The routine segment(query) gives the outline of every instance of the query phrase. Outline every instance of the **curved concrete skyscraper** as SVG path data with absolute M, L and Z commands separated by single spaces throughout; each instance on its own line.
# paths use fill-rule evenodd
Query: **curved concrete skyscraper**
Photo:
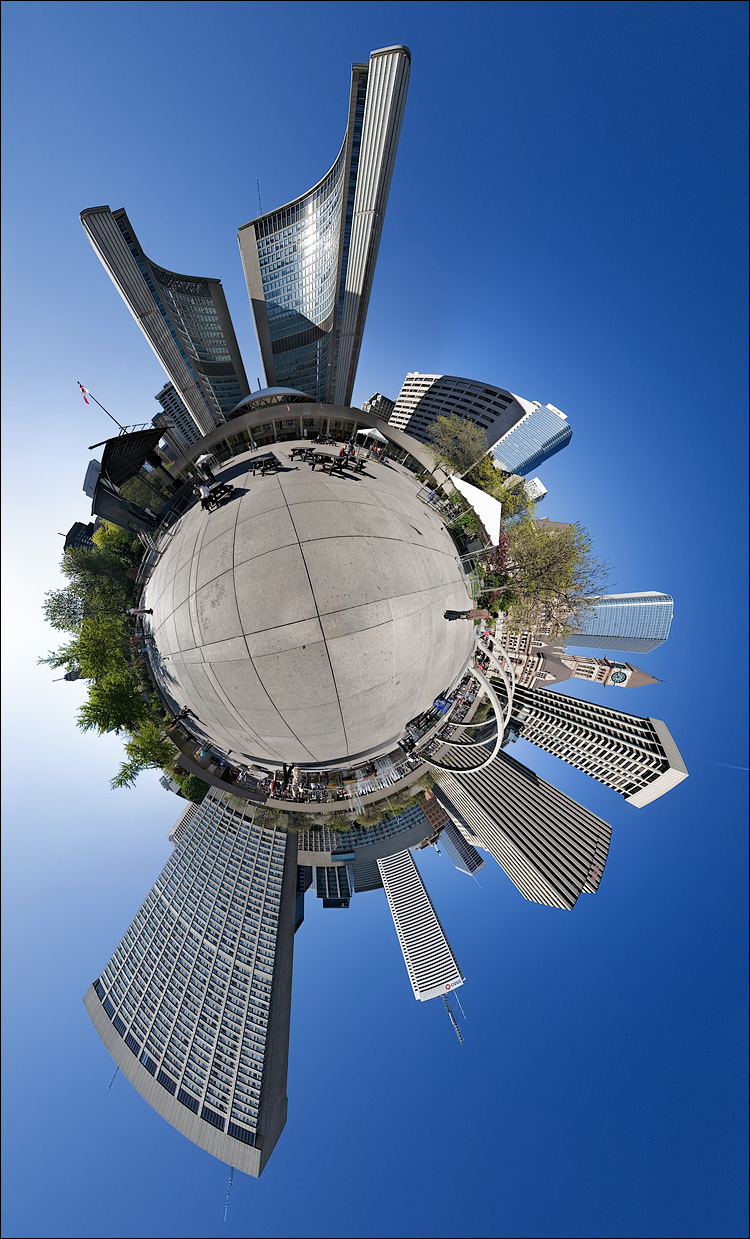
M 239 244 L 267 386 L 293 386 L 317 401 L 350 405 L 372 282 L 406 98 L 411 57 L 406 47 L 396 46 L 373 51 L 367 64 L 353 65 L 347 132 L 336 162 L 320 182 L 297 199 L 244 225 L 239 231 Z
M 104 206 L 83 210 L 80 218 L 90 242 L 161 364 L 201 435 L 205 435 L 218 426 L 250 390 L 221 283 L 219 279 L 181 275 L 157 265 L 145 255 L 125 211 Z

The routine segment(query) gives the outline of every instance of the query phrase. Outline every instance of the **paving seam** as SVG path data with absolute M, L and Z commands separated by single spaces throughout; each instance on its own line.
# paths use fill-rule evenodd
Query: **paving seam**
M 349 740 L 342 710 L 338 687 L 329 652 L 327 640 L 324 632 L 316 595 L 310 576 L 309 570 L 302 545 L 299 540 L 299 534 L 289 502 L 283 488 L 280 483 L 280 488 L 286 504 L 289 515 L 296 533 L 298 543 L 316 610 L 316 616 L 319 623 L 331 674 L 337 697 L 337 702 L 341 719 L 342 729 L 347 749 L 349 746 Z

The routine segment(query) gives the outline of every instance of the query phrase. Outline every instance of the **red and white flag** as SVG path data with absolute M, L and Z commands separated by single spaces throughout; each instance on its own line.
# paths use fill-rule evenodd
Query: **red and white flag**
M 79 382 L 78 385 L 81 391 L 84 400 L 86 404 L 89 404 L 87 397 L 88 390 Z
M 290 411 L 290 406 L 288 405 L 287 404 L 286 409 L 287 413 L 291 412 Z

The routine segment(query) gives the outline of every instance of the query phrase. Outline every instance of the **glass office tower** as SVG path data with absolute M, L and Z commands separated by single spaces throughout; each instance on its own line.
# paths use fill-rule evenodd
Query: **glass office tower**
M 145 255 L 125 211 L 104 206 L 83 210 L 80 219 L 92 246 L 163 367 L 201 436 L 223 423 L 230 412 L 250 391 L 222 286 L 218 279 L 181 275 L 156 265 Z
M 673 617 L 673 600 L 671 596 L 653 591 L 632 595 L 611 595 L 598 598 L 594 606 L 577 617 L 581 630 L 569 637 L 568 644 L 573 647 L 595 648 L 643 653 L 652 651 L 667 640 Z
M 505 472 L 525 476 L 532 472 L 548 459 L 566 446 L 573 435 L 565 414 L 551 405 L 537 404 L 493 446 L 493 455 L 497 463 Z
M 239 231 L 239 243 L 267 387 L 290 386 L 323 403 L 350 404 L 408 86 L 410 53 L 399 45 L 372 52 L 368 64 L 353 65 L 346 139 L 332 168 L 318 184 L 297 199 L 244 225 Z

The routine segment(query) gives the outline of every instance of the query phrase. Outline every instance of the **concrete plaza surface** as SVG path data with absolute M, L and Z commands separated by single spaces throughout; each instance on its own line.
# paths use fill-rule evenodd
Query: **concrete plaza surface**
M 166 697 L 194 712 L 206 737 L 233 759 L 308 765 L 331 763 L 384 752 L 398 740 L 407 721 L 426 709 L 462 674 L 475 644 L 472 623 L 445 621 L 446 608 L 467 609 L 472 605 L 453 543 L 438 515 L 416 498 L 418 486 L 411 472 L 392 462 L 369 462 L 364 473 L 333 476 L 289 458 L 290 444 L 274 444 L 271 449 L 283 464 L 280 473 L 252 476 L 252 452 L 236 457 L 217 475 L 235 486 L 234 494 L 217 510 L 208 514 L 197 504 L 184 515 L 147 583 L 143 605 L 153 608 L 154 669 Z

